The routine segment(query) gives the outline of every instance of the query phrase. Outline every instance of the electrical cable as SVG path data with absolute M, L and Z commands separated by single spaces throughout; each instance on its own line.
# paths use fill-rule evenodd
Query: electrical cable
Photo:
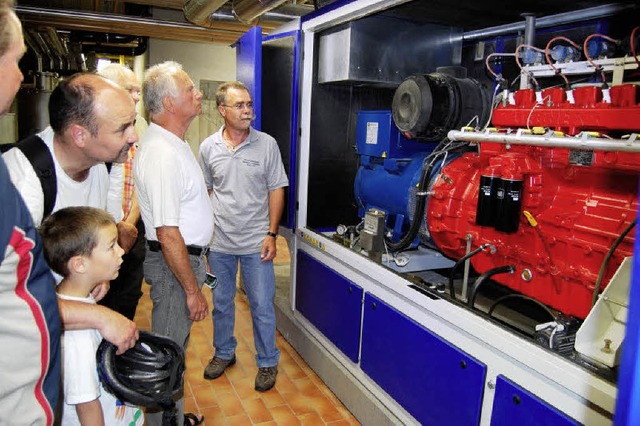
M 496 308 L 496 307 L 505 302 L 511 299 L 521 299 L 532 302 L 537 305 L 547 313 L 548 313 L 551 318 L 555 320 L 556 316 L 546 305 L 531 297 L 521 294 L 508 294 L 497 299 L 490 307 L 487 313 L 491 318 L 493 312 Z
M 555 73 L 555 74 L 560 76 L 565 82 L 565 87 L 569 90 L 569 82 L 567 77 L 558 69 L 554 65 L 550 58 L 549 53 L 549 48 L 552 43 L 557 40 L 564 40 L 568 42 L 572 45 L 579 50 L 582 50 L 582 47 L 566 37 L 562 36 L 558 36 L 551 39 L 547 44 L 545 50 L 545 57 L 548 63 Z
M 583 45 L 583 50 L 585 57 L 589 63 L 593 66 L 596 72 L 600 72 L 602 81 L 606 86 L 606 81 L 605 74 L 603 68 L 595 63 L 588 53 L 587 44 L 592 38 L 599 37 L 617 44 L 619 44 L 619 41 L 605 35 L 604 34 L 594 33 L 585 38 Z
M 522 65 L 519 59 L 519 50 L 522 48 L 526 48 L 537 51 L 544 54 L 545 52 L 544 50 L 527 44 L 522 44 L 516 47 L 515 54 L 515 59 L 517 64 L 520 69 L 520 73 L 521 75 L 526 73 L 529 77 L 534 83 L 536 88 L 540 88 L 538 82 L 535 78 L 531 72 L 524 70 Z
M 630 38 L 630 44 L 631 52 L 638 67 L 639 69 L 640 67 L 640 60 L 638 60 L 637 54 L 635 48 L 635 35 L 636 31 L 640 29 L 639 25 L 632 30 Z
M 486 56 L 485 63 L 487 69 L 494 77 L 497 81 L 500 81 L 504 79 L 499 75 L 494 72 L 490 65 L 490 58 L 495 57 L 500 57 L 515 56 L 515 53 L 492 53 Z
M 493 268 L 485 272 L 478 277 L 472 286 L 470 294 L 468 300 L 468 306 L 473 309 L 474 305 L 475 299 L 476 298 L 478 290 L 483 283 L 489 278 L 495 275 L 503 273 L 508 273 L 512 274 L 516 271 L 515 265 L 505 265 L 499 267 Z
M 630 223 L 616 239 L 606 254 L 601 265 L 599 273 L 594 287 L 592 299 L 592 307 L 596 304 L 598 297 L 603 278 L 609 261 L 613 253 L 636 224 L 637 218 Z
M 490 248 L 492 255 L 496 251 L 495 247 L 491 244 L 483 244 L 474 250 L 468 253 L 461 258 L 455 263 L 450 272 L 449 277 L 448 284 L 450 296 L 452 300 L 456 300 L 453 282 L 456 270 L 468 259 L 474 256 L 487 248 Z
M 494 89 L 491 101 L 491 107 L 487 121 L 482 129 L 483 131 L 487 129 L 491 122 L 494 109 L 497 107 L 496 102 L 497 99 L 497 95 L 499 91 L 501 86 L 500 84 L 496 84 L 495 88 Z
M 416 204 L 410 227 L 406 234 L 396 244 L 385 237 L 388 247 L 391 252 L 397 252 L 402 250 L 409 246 L 415 238 L 421 226 L 422 222 L 420 218 L 424 215 L 428 193 L 427 190 L 429 186 L 431 174 L 435 166 L 437 160 L 439 156 L 462 147 L 469 146 L 468 142 L 459 143 L 455 145 L 448 139 L 444 139 L 435 150 L 424 159 L 423 164 L 423 172 L 421 175 L 416 193 Z M 444 166 L 444 161 L 439 165 Z

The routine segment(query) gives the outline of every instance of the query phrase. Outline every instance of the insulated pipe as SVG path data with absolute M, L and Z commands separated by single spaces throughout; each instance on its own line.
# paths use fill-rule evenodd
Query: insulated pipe
M 239 21 L 247 23 L 253 21 L 253 20 L 266 12 L 275 8 L 286 2 L 286 0 L 237 0 L 239 1 L 232 0 L 232 11 Z
M 183 11 L 186 19 L 192 23 L 204 27 L 211 27 L 213 20 L 209 17 L 225 4 L 228 0 L 186 0 L 183 7 Z
M 634 133 L 627 139 L 613 139 L 590 137 L 585 133 L 578 137 L 564 137 L 541 135 L 532 135 L 515 133 L 511 134 L 483 132 L 472 132 L 451 130 L 447 133 L 450 140 L 474 142 L 487 142 L 517 145 L 524 145 L 581 149 L 587 149 L 599 151 L 626 152 L 632 152 L 636 153 L 640 152 L 640 141 L 636 141 L 638 135 Z
M 580 10 L 557 14 L 537 19 L 536 24 L 536 28 L 544 28 L 571 23 L 603 18 L 603 17 L 610 16 L 625 10 L 637 7 L 632 4 L 614 4 L 616 3 Z M 524 22 L 516 22 L 518 23 L 507 24 L 479 30 L 463 33 L 463 40 L 466 41 L 476 40 L 493 37 L 500 35 L 515 33 L 522 30 L 526 27 Z

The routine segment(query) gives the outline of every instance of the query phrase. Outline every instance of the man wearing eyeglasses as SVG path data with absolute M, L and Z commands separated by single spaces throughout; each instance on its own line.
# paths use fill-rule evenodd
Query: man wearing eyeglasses
M 280 352 L 276 347 L 276 324 L 274 303 L 275 291 L 275 277 L 273 263 L 276 253 L 276 240 L 280 220 L 284 207 L 284 190 L 288 182 L 278 146 L 274 138 L 251 127 L 251 122 L 255 119 L 250 93 L 243 83 L 236 81 L 222 84 L 216 94 L 217 108 L 225 122 L 220 130 L 203 141 L 200 147 L 200 163 L 208 190 L 212 194 L 215 228 L 208 260 L 212 271 L 218 278 L 218 285 L 213 292 L 214 303 L 213 318 L 215 354 L 204 371 L 204 378 L 215 379 L 221 376 L 225 370 L 236 362 L 235 350 L 237 345 L 234 335 L 236 276 L 239 263 L 251 311 L 258 372 L 255 381 L 255 390 L 265 392 L 275 385 Z

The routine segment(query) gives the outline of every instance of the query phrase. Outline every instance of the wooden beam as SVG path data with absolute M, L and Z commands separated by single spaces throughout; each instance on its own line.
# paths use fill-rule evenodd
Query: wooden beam
M 239 37 L 249 29 L 249 25 L 227 22 L 213 22 L 213 28 L 206 28 L 187 23 L 158 20 L 130 16 L 102 13 L 98 14 L 86 12 L 23 7 L 17 6 L 16 11 L 22 22 L 28 24 L 52 26 L 61 29 L 97 32 L 105 32 L 128 35 L 145 36 L 162 39 L 223 44 L 227 45 L 235 43 Z

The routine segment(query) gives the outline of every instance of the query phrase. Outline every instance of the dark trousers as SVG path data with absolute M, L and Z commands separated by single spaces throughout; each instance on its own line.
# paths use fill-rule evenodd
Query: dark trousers
M 136 242 L 130 251 L 123 256 L 123 260 L 118 277 L 110 282 L 110 289 L 106 296 L 98 303 L 118 312 L 133 321 L 139 299 L 142 295 L 141 287 L 144 274 L 143 271 L 143 265 L 146 249 L 145 244 L 146 242 L 143 223 L 140 219 L 137 224 L 138 236 Z

